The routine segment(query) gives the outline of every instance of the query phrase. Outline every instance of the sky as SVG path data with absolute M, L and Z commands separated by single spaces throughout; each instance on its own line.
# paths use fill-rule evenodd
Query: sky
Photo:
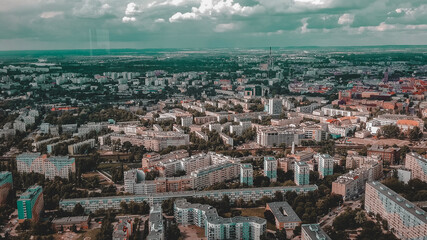
M 427 45 L 427 0 L 421 0 L 129 0 L 0 0 L 0 50 L 90 49 L 141 48 L 214 48 L 223 47 L 227 48 L 309 46 L 360 46 L 383 45 Z

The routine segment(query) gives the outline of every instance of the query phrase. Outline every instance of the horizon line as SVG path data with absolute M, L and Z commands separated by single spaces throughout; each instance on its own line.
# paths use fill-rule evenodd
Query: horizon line
M 346 48 L 344 47 L 353 48 L 361 48 L 384 47 L 427 47 L 427 44 L 387 44 L 383 45 L 330 45 L 326 46 L 315 45 L 293 46 L 274 46 L 252 47 L 164 47 L 136 48 L 91 48 L 93 49 L 87 48 L 78 48 L 48 49 L 25 49 L 19 50 L 15 49 L 9 50 L 0 50 L 0 52 L 14 52 L 35 51 L 97 51 L 102 50 L 106 51 L 115 50 L 149 50 L 172 49 L 199 49 L 197 50 L 204 49 L 262 49 L 267 48 L 265 49 L 272 48 L 276 49 L 297 48 Z

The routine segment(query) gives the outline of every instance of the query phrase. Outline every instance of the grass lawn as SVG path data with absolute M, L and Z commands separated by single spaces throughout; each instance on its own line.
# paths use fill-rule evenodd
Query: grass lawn
M 92 240 L 95 240 L 96 239 L 96 235 L 100 232 L 100 230 L 98 227 L 97 229 L 93 229 L 85 231 L 78 239 L 79 240 L 83 240 L 88 237 Z
M 264 219 L 264 214 L 265 208 L 263 207 L 259 207 L 261 208 L 249 208 L 237 209 L 241 211 L 242 211 L 241 216 L 254 216 L 259 217 Z M 276 227 L 275 224 L 268 222 L 267 223 L 267 229 L 271 230 L 276 231 Z

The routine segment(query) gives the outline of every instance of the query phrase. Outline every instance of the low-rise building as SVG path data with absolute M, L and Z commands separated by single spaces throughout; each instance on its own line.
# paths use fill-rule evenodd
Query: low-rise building
M 56 218 L 52 221 L 52 228 L 56 230 L 57 231 L 68 231 L 72 230 L 73 226 L 75 226 L 77 230 L 88 229 L 89 227 L 89 216 L 74 216 L 70 217 Z
M 297 227 L 301 225 L 302 223 L 301 219 L 299 218 L 290 205 L 286 202 L 272 202 L 266 204 L 266 211 L 271 211 L 274 216 L 275 220 L 276 228 L 279 230 L 285 229 L 288 230 L 292 229 L 293 230 Z

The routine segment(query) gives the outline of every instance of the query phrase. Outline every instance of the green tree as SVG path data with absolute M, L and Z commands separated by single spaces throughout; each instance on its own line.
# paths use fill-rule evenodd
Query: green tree
M 381 136 L 385 137 L 386 138 L 398 138 L 400 135 L 401 134 L 400 129 L 398 126 L 394 125 L 386 125 L 381 127 L 380 132 Z
M 412 141 L 416 141 L 422 138 L 423 134 L 419 127 L 415 126 L 417 127 L 415 127 L 409 131 L 409 139 Z
M 84 209 L 80 203 L 77 203 L 74 207 L 72 213 L 75 216 L 80 216 L 84 215 Z

